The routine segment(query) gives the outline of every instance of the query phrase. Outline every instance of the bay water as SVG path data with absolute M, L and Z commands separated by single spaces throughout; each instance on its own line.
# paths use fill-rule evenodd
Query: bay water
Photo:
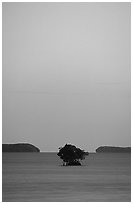
M 2 201 L 5 202 L 58 202 L 94 202 L 126 202 L 131 201 L 131 154 L 127 153 L 90 153 L 82 162 L 82 166 L 62 166 L 62 162 L 56 153 L 2 153 Z

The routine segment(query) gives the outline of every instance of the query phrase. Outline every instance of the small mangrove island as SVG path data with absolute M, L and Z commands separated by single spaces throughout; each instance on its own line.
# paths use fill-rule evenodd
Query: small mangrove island
M 101 146 L 96 149 L 96 153 L 131 153 L 131 147 L 121 147 L 107 146 Z
M 81 162 L 80 161 L 86 158 L 84 157 L 86 156 L 90 153 L 83 151 L 85 150 L 81 150 L 81 149 L 76 147 L 76 146 L 70 144 L 66 144 L 64 147 L 60 147 L 59 150 L 58 154 L 57 154 L 63 161 L 63 166 L 81 166 Z
M 17 144 L 2 144 L 2 152 L 40 152 L 40 149 L 31 144 L 27 143 L 19 143 Z

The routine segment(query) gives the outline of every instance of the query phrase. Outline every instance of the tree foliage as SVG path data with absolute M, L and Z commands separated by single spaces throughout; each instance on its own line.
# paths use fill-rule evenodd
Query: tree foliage
M 85 156 L 88 155 L 88 152 L 84 152 L 86 151 L 79 149 L 81 148 L 77 148 L 76 146 L 69 144 L 67 144 L 63 147 L 59 148 L 59 151 L 57 155 L 63 160 L 63 165 L 67 165 L 65 166 L 72 165 L 81 165 L 80 160 L 86 159 L 85 158 Z

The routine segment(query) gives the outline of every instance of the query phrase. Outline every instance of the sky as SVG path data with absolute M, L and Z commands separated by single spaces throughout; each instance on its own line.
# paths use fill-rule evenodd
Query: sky
M 131 40 L 131 22 L 130 3 L 26 3 L 10 3 L 4 2 L 2 5 L 2 101 L 2 143 L 20 143 L 18 142 L 30 143 L 38 147 L 42 151 L 58 151 L 58 147 L 64 146 L 67 143 L 73 144 L 87 151 L 95 151 L 96 148 L 103 145 L 120 146 L 131 146 L 131 110 L 130 106 L 131 102 L 130 88 L 131 56 L 130 48 Z

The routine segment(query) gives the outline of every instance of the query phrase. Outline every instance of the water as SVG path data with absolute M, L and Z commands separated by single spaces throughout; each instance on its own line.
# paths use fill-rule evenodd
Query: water
M 49 202 L 47 201 L 56 202 L 64 201 L 79 202 L 77 201 L 84 202 L 102 202 L 107 201 L 114 202 L 131 201 L 131 161 L 130 154 L 126 153 L 126 154 L 117 153 L 109 154 L 100 153 L 102 154 L 91 154 L 82 162 L 83 166 L 69 166 L 65 167 L 61 165 L 61 161 L 55 153 L 3 153 L 3 162 L 2 193 L 3 201 L 13 202 L 17 201 L 30 202 Z

